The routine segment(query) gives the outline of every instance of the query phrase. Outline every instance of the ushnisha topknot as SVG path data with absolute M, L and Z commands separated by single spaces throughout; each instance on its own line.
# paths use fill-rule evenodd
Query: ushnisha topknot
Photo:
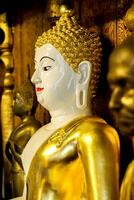
M 48 44 L 49 43 L 55 47 L 60 53 L 63 57 L 66 62 L 72 67 L 74 71 L 78 72 L 78 67 L 79 63 L 85 60 L 90 61 L 92 64 L 92 72 L 90 86 L 92 93 L 92 97 L 96 96 L 96 91 L 100 73 L 100 69 L 101 55 L 102 50 L 101 46 L 100 39 L 97 32 L 91 32 L 90 30 L 83 27 L 79 25 L 76 18 L 72 12 L 67 12 L 63 14 L 57 22 L 55 26 L 42 34 L 42 36 L 39 36 L 35 45 L 35 48 L 40 47 L 44 44 Z

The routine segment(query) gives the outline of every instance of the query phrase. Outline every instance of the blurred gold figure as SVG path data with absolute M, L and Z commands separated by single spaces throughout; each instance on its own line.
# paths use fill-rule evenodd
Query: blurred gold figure
M 28 141 L 36 131 L 41 126 L 40 122 L 36 120 L 34 116 L 37 105 L 37 101 L 35 93 L 34 87 L 30 81 L 31 80 L 28 80 L 24 82 L 24 83 L 20 88 L 14 92 L 13 107 L 14 114 L 20 117 L 22 121 L 21 122 L 14 130 L 11 134 L 6 146 L 6 154 L 11 164 L 11 181 L 12 193 L 12 197 L 16 197 L 22 195 L 24 184 L 24 173 L 21 160 L 21 155 L 25 146 L 26 145 Z
M 120 46 L 113 51 L 110 57 L 109 64 L 108 80 L 111 88 L 112 93 L 111 98 L 109 104 L 110 109 L 112 110 L 115 117 L 119 126 L 120 132 L 125 136 L 129 136 L 133 137 L 134 133 L 134 34 L 133 34 L 127 38 Z M 129 165 L 122 183 L 120 196 L 120 200 L 133 200 L 134 198 L 134 161 Z

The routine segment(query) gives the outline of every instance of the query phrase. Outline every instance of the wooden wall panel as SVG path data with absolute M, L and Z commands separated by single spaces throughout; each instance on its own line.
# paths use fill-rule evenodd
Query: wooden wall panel
M 33 8 L 25 11 L 20 9 L 17 13 L 17 20 L 15 24 L 14 25 L 14 44 L 13 49 L 14 65 L 15 71 L 16 85 L 17 87 L 21 85 L 22 81 L 27 77 L 27 66 L 29 63 L 31 70 L 31 74 L 33 73 L 34 65 L 34 45 L 38 35 L 41 34 L 42 30 L 42 17 L 39 9 L 36 4 L 36 6 Z
M 30 65 L 30 69 L 31 75 L 31 77 L 34 71 L 34 46 L 38 36 L 42 33 L 43 29 L 43 27 L 47 27 L 45 25 L 45 21 L 43 17 L 42 8 L 40 3 L 36 2 L 35 2 L 32 8 L 27 8 L 27 6 L 17 8 L 14 13 L 16 18 L 15 22 L 13 24 L 13 33 L 14 41 L 13 48 L 14 66 L 15 86 L 17 88 L 21 87 L 20 86 L 27 77 L 28 71 L 27 67 L 28 63 Z M 44 123 L 44 109 L 39 105 L 37 109 L 36 117 L 43 123 Z M 15 127 L 18 122 L 18 118 L 16 116 L 15 119 Z

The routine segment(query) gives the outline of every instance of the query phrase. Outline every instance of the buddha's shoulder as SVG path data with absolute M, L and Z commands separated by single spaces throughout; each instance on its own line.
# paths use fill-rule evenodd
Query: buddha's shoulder
M 96 130 L 101 130 L 108 129 L 115 132 L 115 129 L 108 124 L 107 123 L 105 120 L 99 117 L 87 117 L 80 119 L 76 124 L 76 129 L 83 130 L 83 128 L 85 132 L 87 129 L 87 131 L 91 130 L 90 131 L 95 129 Z
M 113 127 L 108 124 L 107 123 L 106 121 L 101 118 L 97 117 L 86 117 L 79 121 L 76 126 L 75 129 L 76 132 L 79 132 L 79 138 L 78 140 L 80 141 L 84 139 L 84 140 L 89 138 L 93 138 L 95 140 L 110 140 L 114 141 L 119 144 L 119 140 L 118 135 L 116 131 Z

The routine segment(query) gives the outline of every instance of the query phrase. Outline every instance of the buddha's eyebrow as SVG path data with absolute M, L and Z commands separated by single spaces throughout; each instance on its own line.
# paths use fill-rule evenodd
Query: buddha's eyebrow
M 50 60 L 56 61 L 52 58 L 47 56 L 43 56 L 40 60 L 40 61 L 45 58 L 52 59 Z

